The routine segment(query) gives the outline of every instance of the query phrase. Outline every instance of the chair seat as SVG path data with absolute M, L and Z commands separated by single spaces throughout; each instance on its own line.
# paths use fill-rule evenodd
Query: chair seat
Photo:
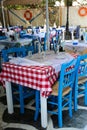
M 78 83 L 78 84 L 82 84 L 86 82 L 87 80 L 87 76 L 83 76 L 85 77 L 80 77 Z
M 52 87 L 52 94 L 50 95 L 58 96 L 58 90 L 59 82 L 57 80 L 54 85 Z M 63 90 L 62 96 L 63 95 L 64 96 L 68 94 L 71 90 L 71 89 L 72 88 L 68 87 L 64 89 Z

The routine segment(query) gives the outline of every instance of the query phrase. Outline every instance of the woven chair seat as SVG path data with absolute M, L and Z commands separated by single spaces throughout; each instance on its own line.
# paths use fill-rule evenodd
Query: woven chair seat
M 82 84 L 86 82 L 87 80 L 87 76 L 83 76 L 85 77 L 80 77 L 78 83 L 78 84 Z
M 59 82 L 58 81 L 56 82 L 55 83 L 52 87 L 52 94 L 50 95 L 58 96 L 58 90 Z M 63 95 L 64 96 L 68 94 L 71 90 L 71 89 L 72 88 L 68 87 L 64 89 L 63 90 L 62 96 Z

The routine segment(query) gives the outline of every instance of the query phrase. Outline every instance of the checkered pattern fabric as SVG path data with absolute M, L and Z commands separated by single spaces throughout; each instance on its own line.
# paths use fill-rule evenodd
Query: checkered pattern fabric
M 2 64 L 2 68 L 3 68 L 1 73 L 0 76 L 0 80 L 3 84 L 3 81 L 7 81 L 19 84 L 25 87 L 27 87 L 35 89 L 40 90 L 40 91 L 42 95 L 42 96 L 47 97 L 49 96 L 52 91 L 52 86 L 57 79 L 58 77 L 58 72 L 56 75 L 55 69 L 51 66 L 23 66 L 14 64 L 7 62 L 8 63 L 4 63 Z M 77 54 L 73 53 L 71 55 L 76 58 L 77 56 Z
M 77 53 L 73 53 L 72 51 L 71 55 L 75 58 L 76 58 L 80 55 Z
M 29 67 L 25 66 L 21 66 L 9 63 L 3 63 L 2 66 L 3 68 L 1 76 L 1 79 L 3 79 L 3 81 L 7 81 L 19 84 L 25 86 L 35 89 L 40 90 L 43 97 L 44 95 L 45 97 L 49 95 L 50 94 L 52 90 L 51 87 L 56 80 L 57 78 L 57 76 L 54 69 L 52 68 L 54 67 L 48 66 L 27 66 Z

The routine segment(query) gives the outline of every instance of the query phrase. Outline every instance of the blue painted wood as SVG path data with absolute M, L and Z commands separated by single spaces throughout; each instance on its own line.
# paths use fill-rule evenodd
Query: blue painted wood
M 18 102 L 19 100 L 20 106 L 20 113 L 24 113 L 24 99 L 29 97 L 35 95 L 35 90 L 25 87 L 23 87 L 23 86 L 12 83 L 12 89 L 13 93 L 16 92 L 18 92 L 19 96 L 13 94 L 13 98 L 17 100 Z M 4 62 L 8 62 L 9 60 L 9 54 L 13 56 L 14 57 L 25 57 L 26 55 L 26 51 L 27 51 L 25 47 L 23 46 L 21 47 L 14 47 L 7 49 L 3 49 L 2 52 L 2 57 Z
M 22 57 L 26 56 L 26 50 L 23 46 L 21 47 L 14 47 L 6 49 L 3 49 L 1 53 L 2 55 L 3 61 L 5 62 L 9 61 L 9 55 L 15 57 L 19 57 L 17 56 Z
M 84 79 L 85 78 L 86 80 L 87 76 L 87 54 L 85 54 L 78 57 L 78 65 L 76 73 L 75 87 L 74 90 L 74 110 L 77 111 L 78 107 L 78 96 L 82 94 L 84 95 L 84 104 L 87 105 L 87 80 L 80 83 L 77 82 L 82 80 L 80 79 Z
M 75 76 L 78 63 L 77 65 L 77 59 L 75 59 L 67 63 L 63 64 L 62 64 L 61 68 L 60 75 L 59 79 L 57 80 L 58 84 L 58 91 L 56 96 L 52 94 L 48 97 L 48 101 L 47 102 L 49 107 L 48 108 L 48 113 L 52 114 L 56 114 L 58 118 L 58 126 L 61 127 L 63 126 L 63 122 L 62 111 L 64 107 L 67 107 L 69 111 L 69 116 L 72 117 L 72 93 L 75 80 Z M 39 94 L 38 92 L 36 96 L 37 101 L 36 104 L 37 102 L 36 107 L 36 111 L 35 115 L 36 114 L 34 119 L 37 120 L 40 109 L 40 104 L 37 103 L 40 102 L 39 99 Z M 69 87 L 70 88 L 71 88 L 69 92 L 67 94 L 63 95 L 63 91 Z M 55 105 L 57 110 L 58 109 L 59 110 L 55 111 Z

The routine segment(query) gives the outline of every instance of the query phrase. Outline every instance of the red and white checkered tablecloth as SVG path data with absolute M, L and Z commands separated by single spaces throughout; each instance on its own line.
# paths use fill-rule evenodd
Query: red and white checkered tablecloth
M 75 58 L 76 58 L 80 55 L 77 53 L 72 52 L 71 55 L 72 56 Z
M 0 75 L 0 81 L 2 82 L 7 81 L 15 83 L 28 87 L 35 89 L 40 90 L 40 93 L 41 91 L 42 96 L 47 97 L 52 91 L 52 86 L 57 79 L 58 75 L 55 70 L 52 66 L 44 66 L 46 65 L 42 66 L 23 66 L 14 64 L 7 62 L 8 63 L 3 63 L 2 66 L 2 71 Z M 76 58 L 78 55 L 74 53 L 71 54 L 71 55 Z
M 52 89 L 53 88 L 51 88 L 54 82 L 56 81 L 57 77 L 55 73 L 55 69 L 54 71 L 53 67 L 49 66 L 27 66 L 29 67 L 25 66 L 17 65 L 10 63 L 3 63 L 2 66 L 3 69 L 0 77 L 3 81 L 7 81 L 19 84 L 25 86 L 35 89 L 40 90 L 43 97 L 44 96 L 46 97 L 51 93 Z

